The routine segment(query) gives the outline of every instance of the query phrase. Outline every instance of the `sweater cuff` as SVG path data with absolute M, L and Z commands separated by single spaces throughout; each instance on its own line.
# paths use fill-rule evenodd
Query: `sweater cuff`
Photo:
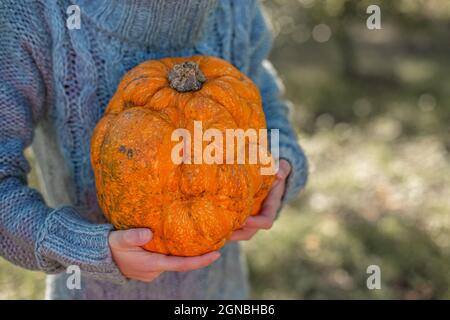
M 284 194 L 282 200 L 282 207 L 289 202 L 294 199 L 305 185 L 307 181 L 308 171 L 308 164 L 303 152 L 301 148 L 296 143 L 295 147 L 290 145 L 286 145 L 280 144 L 279 153 L 280 160 L 281 159 L 287 160 L 291 166 L 291 171 L 286 181 L 286 185 Z
M 80 267 L 82 273 L 97 279 L 122 284 L 126 282 L 126 278 L 123 276 L 113 260 L 108 241 L 109 232 L 114 228 L 109 224 L 92 224 L 82 219 L 76 211 L 76 210 L 70 207 L 63 207 L 53 210 L 46 218 L 44 224 L 38 235 L 35 251 L 39 267 L 48 273 L 56 273 L 64 271 L 67 266 L 72 265 L 76 265 Z

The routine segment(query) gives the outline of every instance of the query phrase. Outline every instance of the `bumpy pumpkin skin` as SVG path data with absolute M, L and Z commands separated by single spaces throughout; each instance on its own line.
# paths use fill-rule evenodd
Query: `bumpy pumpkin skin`
M 196 256 L 218 249 L 223 246 L 233 230 L 238 229 L 249 215 L 258 213 L 275 176 L 260 175 L 260 164 L 175 164 L 171 159 L 172 149 L 179 141 L 171 141 L 172 132 L 178 128 L 186 128 L 193 134 L 193 120 L 202 121 L 203 129 L 214 128 L 221 130 L 236 128 L 247 129 L 262 129 L 266 127 L 259 91 L 252 81 L 227 62 L 216 57 L 194 56 L 188 57 L 146 61 L 129 71 L 123 78 L 103 117 L 94 130 L 91 147 L 91 159 L 96 181 L 97 195 L 100 207 L 107 218 L 117 229 L 147 227 L 153 231 L 153 239 L 143 247 L 149 251 L 180 256 Z M 171 87 L 167 77 L 174 66 L 186 61 L 196 62 L 206 79 L 198 91 L 179 92 Z

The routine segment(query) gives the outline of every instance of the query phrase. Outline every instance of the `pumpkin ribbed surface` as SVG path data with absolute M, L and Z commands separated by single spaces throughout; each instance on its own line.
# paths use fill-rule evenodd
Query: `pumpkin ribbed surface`
M 222 247 L 233 230 L 238 229 L 249 215 L 257 214 L 273 180 L 274 176 L 260 175 L 261 164 L 215 164 L 195 163 L 192 150 L 192 164 L 173 162 L 172 150 L 180 141 L 172 141 L 172 133 L 179 128 L 187 129 L 194 136 L 194 121 L 201 121 L 203 131 L 213 128 L 225 133 L 225 129 L 265 129 L 266 125 L 259 92 L 251 80 L 226 61 L 214 57 L 195 56 L 146 61 L 126 73 L 107 107 L 104 115 L 94 130 L 91 147 L 91 158 L 96 181 L 97 195 L 100 207 L 107 218 L 117 229 L 147 227 L 153 231 L 153 239 L 143 247 L 154 252 L 182 256 L 196 256 Z M 203 141 L 203 151 L 211 141 Z M 227 156 L 223 149 L 223 160 Z

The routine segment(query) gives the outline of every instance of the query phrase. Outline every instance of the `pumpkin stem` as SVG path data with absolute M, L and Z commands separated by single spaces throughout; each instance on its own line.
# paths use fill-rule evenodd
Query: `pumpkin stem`
M 186 61 L 179 64 L 175 64 L 171 70 L 168 75 L 168 79 L 171 87 L 179 92 L 197 91 L 197 90 L 201 89 L 202 85 L 206 80 L 205 76 L 200 69 L 198 63 L 191 61 Z

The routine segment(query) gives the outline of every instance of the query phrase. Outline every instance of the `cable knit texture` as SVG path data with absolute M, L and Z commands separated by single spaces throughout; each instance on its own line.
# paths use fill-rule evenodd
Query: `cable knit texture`
M 288 121 L 288 104 L 280 98 L 282 88 L 267 58 L 272 40 L 259 3 L 255 1 L 211 0 L 77 0 L 24 1 L 2 0 L 0 4 L 0 255 L 19 266 L 56 275 L 49 276 L 47 297 L 66 299 L 214 299 L 247 297 L 246 272 L 238 244 L 231 243 L 222 248 L 222 258 L 207 268 L 186 273 L 166 272 L 150 284 L 125 279 L 113 262 L 108 245 L 108 235 L 112 228 L 104 219 L 97 202 L 89 149 L 91 134 L 124 73 L 144 60 L 173 56 L 212 55 L 228 60 L 254 80 L 261 90 L 268 127 L 280 129 L 280 156 L 291 163 L 293 170 L 288 179 L 284 203 L 294 198 L 306 182 L 307 164 L 296 135 Z M 27 186 L 26 176 L 30 169 L 22 151 L 29 145 L 33 147 L 43 175 L 45 201 L 41 194 Z M 79 265 L 82 271 L 82 290 L 67 290 L 65 268 L 70 265 Z M 81 8 L 81 29 L 66 28 L 67 7 L 75 3 Z

